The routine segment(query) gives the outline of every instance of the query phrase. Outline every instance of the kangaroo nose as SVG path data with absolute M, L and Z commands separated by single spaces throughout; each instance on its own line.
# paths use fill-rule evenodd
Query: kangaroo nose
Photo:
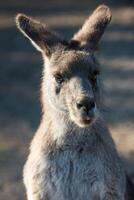
M 88 113 L 89 111 L 95 107 L 95 104 L 94 99 L 89 99 L 91 100 L 87 99 L 83 99 L 83 100 L 77 102 L 76 105 L 76 106 L 78 110 L 82 110 Z

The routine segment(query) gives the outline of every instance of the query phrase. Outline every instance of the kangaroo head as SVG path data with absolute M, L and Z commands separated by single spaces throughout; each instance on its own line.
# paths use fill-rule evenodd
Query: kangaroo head
M 43 79 L 43 85 L 42 90 L 44 94 L 44 101 L 48 101 L 51 108 L 58 110 L 61 112 L 66 113 L 70 120 L 80 127 L 84 127 L 88 126 L 95 118 L 98 107 L 98 102 L 97 98 L 98 94 L 98 90 L 99 68 L 96 62 L 94 55 L 95 50 L 96 50 L 101 37 L 106 27 L 111 19 L 111 13 L 109 8 L 105 5 L 101 5 L 91 14 L 82 27 L 74 36 L 70 41 L 65 40 L 65 39 L 56 33 L 52 31 L 45 25 L 26 16 L 22 14 L 18 14 L 16 18 L 17 25 L 21 31 L 32 43 L 42 54 L 45 61 L 44 74 Z

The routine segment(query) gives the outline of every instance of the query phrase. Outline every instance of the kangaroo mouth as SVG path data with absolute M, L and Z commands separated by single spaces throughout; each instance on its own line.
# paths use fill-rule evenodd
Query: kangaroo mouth
M 71 116 L 72 121 L 80 127 L 82 128 L 89 127 L 91 125 L 95 118 L 94 111 L 93 112 L 88 114 L 84 113 L 78 113 L 80 112 L 76 113 L 71 113 L 70 118 Z
M 81 117 L 79 120 L 81 123 L 86 124 L 87 124 L 87 125 L 91 123 L 93 119 L 92 118 L 88 116 L 83 116 L 85 117 Z
M 75 119 L 75 122 L 81 127 L 86 127 L 90 125 L 93 121 L 94 120 L 94 116 L 92 115 L 93 116 L 89 115 L 82 115 L 81 117 L 81 115 L 77 118 L 77 122 Z

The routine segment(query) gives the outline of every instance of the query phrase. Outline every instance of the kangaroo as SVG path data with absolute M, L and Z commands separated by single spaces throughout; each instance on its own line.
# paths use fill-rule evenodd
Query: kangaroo
M 18 14 L 16 18 L 17 25 L 20 30 L 42 54 L 44 61 L 44 65 L 41 89 L 42 113 L 42 118 L 41 123 L 32 141 L 30 148 L 30 153 L 24 167 L 24 183 L 26 190 L 28 200 L 119 200 L 134 199 L 134 196 L 128 195 L 127 177 L 106 124 L 100 113 L 101 104 L 100 101 L 101 96 L 100 91 L 100 68 L 95 55 L 99 42 L 105 30 L 111 19 L 111 10 L 105 5 L 100 5 L 85 22 L 81 29 L 75 34 L 71 40 L 66 40 L 58 34 L 52 31 L 45 25 L 23 14 Z

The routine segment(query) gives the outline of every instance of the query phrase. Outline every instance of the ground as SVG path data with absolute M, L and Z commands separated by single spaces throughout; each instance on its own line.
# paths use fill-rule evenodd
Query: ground
M 42 65 L 41 55 L 33 48 L 27 39 L 22 36 L 16 28 L 14 20 L 16 13 L 21 12 L 31 15 L 50 25 L 54 29 L 65 35 L 69 39 L 80 26 L 93 8 L 102 1 L 96 1 L 93 3 L 86 1 L 67 1 L 57 0 L 55 4 L 54 0 L 48 1 L 19 1 L 13 0 L 12 3 L 8 0 L 6 1 L 0 1 L 0 88 L 0 178 L 0 200 L 25 200 L 25 194 L 22 182 L 22 171 L 24 163 L 28 154 L 28 147 L 31 139 L 39 124 L 41 116 L 40 99 L 39 101 L 40 91 L 39 93 L 41 79 Z M 121 4 L 123 5 L 110 4 L 112 9 L 113 17 L 112 22 L 103 37 L 97 54 L 100 62 L 103 85 L 104 109 L 103 114 L 109 126 L 121 157 L 130 177 L 134 180 L 134 83 L 134 8 L 131 0 L 129 5 Z

